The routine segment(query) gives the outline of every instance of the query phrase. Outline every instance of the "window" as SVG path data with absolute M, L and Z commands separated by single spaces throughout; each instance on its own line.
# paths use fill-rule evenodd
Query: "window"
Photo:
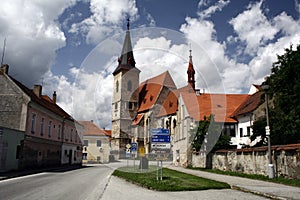
M 58 125 L 58 139 L 62 138 L 61 137 L 61 125 Z
M 78 133 L 76 129 L 75 134 L 75 142 L 77 142 L 77 139 L 78 135 L 77 137 Z
M 116 84 L 116 92 L 120 91 L 119 90 L 119 81 L 117 81 Z
M 97 140 L 97 147 L 101 147 L 102 140 L 101 142 L 101 140 Z
M 251 130 L 250 132 L 250 126 L 248 126 L 247 129 L 247 136 L 251 136 L 250 135 Z
M 52 121 L 49 121 L 48 128 L 48 137 L 51 137 L 52 133 L 51 131 L 52 125 Z
M 67 126 L 65 129 L 65 141 L 68 141 L 69 136 Z
M 243 128 L 241 128 L 239 129 L 240 135 L 240 137 L 243 137 Z
M 134 103 L 133 102 L 129 102 L 129 107 L 128 105 L 129 109 L 129 110 L 133 110 L 134 108 Z
M 82 154 L 83 158 L 81 159 L 86 160 L 87 160 L 87 153 L 84 153 Z
M 88 140 L 84 140 L 84 146 L 88 146 Z
M 235 125 L 231 124 L 232 125 L 225 125 L 222 132 L 224 136 L 225 135 L 228 135 L 232 137 L 235 137 Z
M 115 110 L 119 109 L 118 108 L 118 102 L 116 102 L 115 105 Z
M 36 114 L 34 113 L 32 113 L 31 129 L 31 133 L 35 133 L 36 129 Z
M 41 118 L 40 131 L 40 135 L 43 135 L 44 133 L 44 128 L 45 118 L 43 117 Z
M 127 84 L 127 89 L 128 91 L 132 91 L 132 83 L 130 79 Z
M 71 129 L 70 132 L 70 141 L 72 141 L 73 135 L 73 129 Z

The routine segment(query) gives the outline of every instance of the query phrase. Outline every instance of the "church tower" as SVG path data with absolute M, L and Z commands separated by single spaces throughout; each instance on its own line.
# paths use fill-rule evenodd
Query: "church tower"
M 192 51 L 190 48 L 190 52 L 189 61 L 187 73 L 188 77 L 188 83 L 193 89 L 195 92 L 195 71 L 193 66 L 192 57 Z
M 139 76 L 140 70 L 135 67 L 135 61 L 133 53 L 129 28 L 130 28 L 129 20 L 128 18 L 127 28 L 122 50 L 121 55 L 118 59 L 118 65 L 113 73 L 114 79 L 112 106 L 112 148 L 116 154 L 115 155 L 115 159 L 117 159 L 125 157 L 126 144 L 131 143 L 131 124 L 137 113 L 139 98 L 138 88 L 139 86 Z

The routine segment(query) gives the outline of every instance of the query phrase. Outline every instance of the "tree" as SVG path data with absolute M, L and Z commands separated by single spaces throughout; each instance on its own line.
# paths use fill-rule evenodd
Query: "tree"
M 272 144 L 279 144 L 300 143 L 300 45 L 298 45 L 295 51 L 292 47 L 285 49 L 285 54 L 277 56 L 277 61 L 273 64 L 271 72 L 272 72 L 267 82 L 270 86 L 270 95 L 273 99 L 274 106 L 270 110 L 270 115 L 271 137 Z
M 192 148 L 198 151 L 200 150 L 205 139 L 206 139 L 206 147 L 207 151 L 221 149 L 226 149 L 230 148 L 230 140 L 231 140 L 230 136 L 224 135 L 221 134 L 222 128 L 222 126 L 214 121 L 214 115 L 210 115 L 209 117 L 204 116 L 204 120 L 202 120 L 198 122 L 198 126 L 194 129 L 191 130 L 191 132 Z

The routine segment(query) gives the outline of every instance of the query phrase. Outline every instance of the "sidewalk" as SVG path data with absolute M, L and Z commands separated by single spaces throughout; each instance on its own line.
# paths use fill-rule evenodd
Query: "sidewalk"
M 291 186 L 286 186 L 286 185 L 269 182 L 257 180 L 238 177 L 233 176 L 223 175 L 212 173 L 202 171 L 183 168 L 184 167 L 167 166 L 167 168 L 179 171 L 197 176 L 214 180 L 228 183 L 232 188 L 233 189 L 249 192 L 273 199 L 300 199 L 300 188 Z

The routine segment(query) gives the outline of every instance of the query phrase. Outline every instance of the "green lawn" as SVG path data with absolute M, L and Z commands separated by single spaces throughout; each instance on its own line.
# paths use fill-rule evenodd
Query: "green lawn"
M 300 180 L 293 179 L 289 179 L 282 177 L 278 177 L 273 179 L 269 179 L 268 176 L 253 174 L 247 174 L 238 172 L 226 171 L 225 171 L 214 169 L 213 169 L 195 168 L 189 167 L 189 169 L 199 170 L 213 173 L 222 174 L 226 175 L 242 177 L 247 178 L 266 181 L 283 184 L 287 185 L 300 187 Z
M 124 179 L 128 181 L 146 188 L 161 191 L 188 191 L 195 190 L 216 189 L 221 189 L 230 188 L 230 184 L 219 182 L 203 178 L 188 174 L 169 169 L 163 167 L 163 180 L 161 181 L 156 179 L 156 175 L 157 171 L 152 167 L 150 165 L 150 169 L 145 173 L 137 173 L 131 172 L 135 169 L 127 167 L 120 168 L 114 171 L 113 175 Z

